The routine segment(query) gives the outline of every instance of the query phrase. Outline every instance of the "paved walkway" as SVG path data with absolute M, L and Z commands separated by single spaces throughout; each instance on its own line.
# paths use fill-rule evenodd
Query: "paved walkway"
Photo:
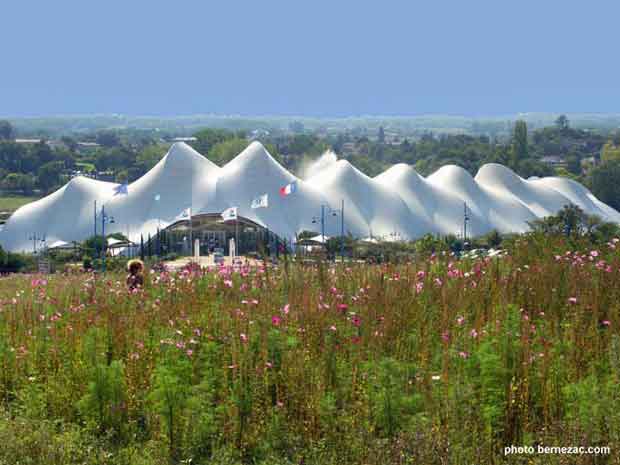
M 194 257 L 181 257 L 173 261 L 163 262 L 167 267 L 174 270 L 182 268 L 191 263 L 196 263 L 203 267 L 215 266 L 214 258 L 213 254 L 208 256 Z M 228 255 L 224 257 L 224 265 L 232 266 L 232 260 Z M 247 258 L 248 262 L 253 266 L 260 262 L 253 258 Z M 239 256 L 234 258 L 244 264 L 246 261 L 246 256 Z

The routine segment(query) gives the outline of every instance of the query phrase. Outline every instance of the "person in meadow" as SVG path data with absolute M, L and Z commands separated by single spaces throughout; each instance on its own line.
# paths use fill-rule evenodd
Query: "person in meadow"
M 144 287 L 144 277 L 143 273 L 144 269 L 144 265 L 142 261 L 138 259 L 132 259 L 127 263 L 127 267 L 129 274 L 127 277 L 126 282 L 129 291 L 133 291 L 135 289 Z

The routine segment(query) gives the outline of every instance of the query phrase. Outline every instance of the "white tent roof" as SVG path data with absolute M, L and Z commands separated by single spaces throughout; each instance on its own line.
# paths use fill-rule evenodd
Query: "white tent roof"
M 416 238 L 426 234 L 457 234 L 462 231 L 464 203 L 467 204 L 469 220 L 467 227 L 471 235 L 480 235 L 494 229 L 504 232 L 521 232 L 528 229 L 528 221 L 557 212 L 566 204 L 575 203 L 587 213 L 599 215 L 603 220 L 620 223 L 620 213 L 596 199 L 585 187 L 569 179 L 553 177 L 524 180 L 507 168 L 496 164 L 483 165 L 474 178 L 462 168 L 452 165 L 445 166 L 425 179 L 409 165 L 397 164 L 375 178 L 370 178 L 349 163 L 330 154 L 309 170 L 311 177 L 305 180 L 298 178 L 279 164 L 259 142 L 252 142 L 243 152 L 221 168 L 211 162 L 184 143 L 175 143 L 157 165 L 127 188 L 127 194 L 117 193 L 118 184 L 77 177 L 52 194 L 18 209 L 9 219 L 0 235 L 0 244 L 10 251 L 27 251 L 32 248 L 28 237 L 34 233 L 47 236 L 48 243 L 80 241 L 94 234 L 95 201 L 98 209 L 105 204 L 106 214 L 114 217 L 114 223 L 106 224 L 106 233 L 120 232 L 136 243 L 142 235 L 155 234 L 158 227 L 164 228 L 178 220 L 182 211 L 190 207 L 193 215 L 201 213 L 219 213 L 231 206 L 238 206 L 238 214 L 268 228 L 283 238 L 291 238 L 303 230 L 317 231 L 313 219 L 321 214 L 321 205 L 326 205 L 325 236 L 338 236 L 341 230 L 340 201 L 344 200 L 344 233 L 359 237 L 390 237 L 395 234 L 402 239 Z M 252 199 L 268 193 L 268 208 L 251 209 Z M 279 196 L 279 188 L 296 181 L 297 189 L 286 197 Z M 100 215 L 96 231 L 101 232 Z
M 331 238 L 327 235 L 323 236 L 319 234 L 319 235 L 314 236 L 309 238 L 308 240 L 311 241 L 319 243 L 325 243 Z
M 59 240 L 52 243 L 48 246 L 49 249 L 53 249 L 70 247 L 73 245 L 65 241 Z

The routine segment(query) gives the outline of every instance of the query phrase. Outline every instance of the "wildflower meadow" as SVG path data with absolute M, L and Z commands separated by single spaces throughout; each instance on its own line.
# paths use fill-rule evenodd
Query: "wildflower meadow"
M 303 265 L 286 257 L 277 264 L 147 272 L 144 289 L 127 291 L 124 273 L 89 274 L 13 275 L 0 279 L 0 464 L 369 464 L 618 463 L 620 444 L 620 244 L 617 239 L 595 247 L 561 238 L 520 239 L 498 256 L 458 259 L 450 252 L 440 252 L 408 262 L 383 264 L 317 262 Z M 608 447 L 611 453 L 569 455 L 503 454 L 507 445 Z

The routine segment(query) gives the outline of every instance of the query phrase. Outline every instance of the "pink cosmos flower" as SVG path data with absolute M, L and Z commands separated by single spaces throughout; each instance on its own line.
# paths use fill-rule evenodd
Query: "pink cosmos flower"
M 568 297 L 568 302 L 572 304 L 576 304 L 577 302 L 577 298 L 575 297 L 570 297 L 569 299 Z
M 606 326 L 610 326 L 611 324 L 612 323 L 608 320 L 603 320 L 602 323 L 602 325 Z
M 354 314 L 351 318 L 351 322 L 354 326 L 359 327 L 361 324 L 361 320 L 359 316 L 355 315 Z
M 240 336 L 240 340 L 244 343 L 246 343 L 248 341 L 248 337 L 245 333 L 241 333 Z
M 478 333 L 476 329 L 475 328 L 471 330 L 470 335 L 472 338 L 476 338 L 478 337 Z
M 441 336 L 441 337 L 444 342 L 448 342 L 450 337 L 448 331 L 444 331 Z
M 468 353 L 464 351 L 460 351 L 459 354 L 460 357 L 464 359 L 468 358 L 469 356 L 469 354 Z
M 337 330 L 337 329 L 335 325 L 331 325 L 329 329 L 330 330 L 334 332 Z
M 288 303 L 282 308 L 282 312 L 286 315 L 288 315 L 290 310 L 290 306 Z
M 192 349 L 188 349 L 186 352 L 186 354 L 189 356 L 187 357 L 191 357 L 193 353 L 193 350 Z
M 460 317 L 457 317 L 456 321 L 459 326 L 464 324 L 465 318 L 462 316 L 458 316 Z
M 273 316 L 272 317 L 272 324 L 275 326 L 279 326 L 282 320 L 280 316 L 275 315 Z

